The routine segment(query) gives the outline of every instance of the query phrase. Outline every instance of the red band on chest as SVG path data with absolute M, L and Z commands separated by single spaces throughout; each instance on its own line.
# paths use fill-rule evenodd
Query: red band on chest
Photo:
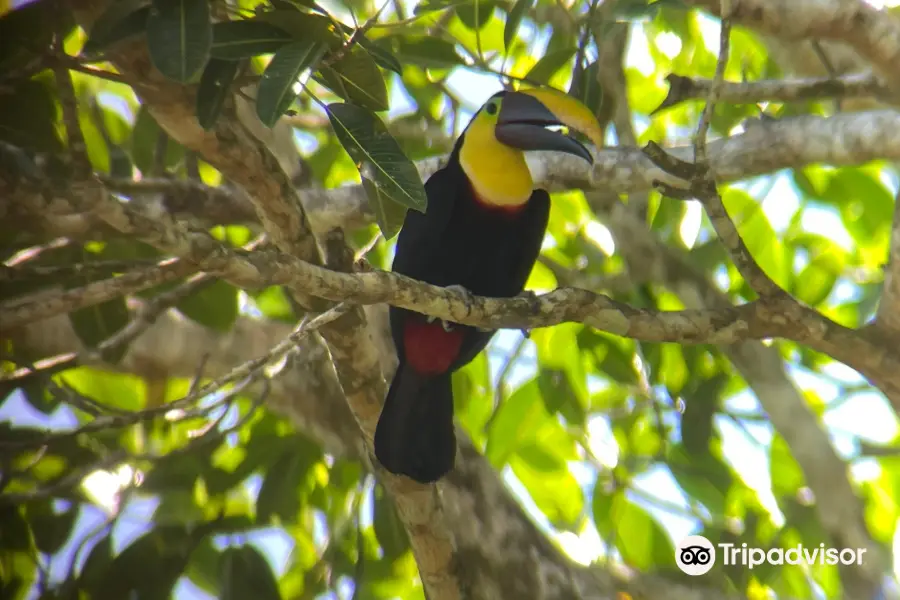
M 448 332 L 443 327 L 439 320 L 429 323 L 419 319 L 409 319 L 404 326 L 404 348 L 406 364 L 410 366 L 420 374 L 433 375 L 446 373 L 458 355 L 463 339 L 464 331 L 458 328 Z

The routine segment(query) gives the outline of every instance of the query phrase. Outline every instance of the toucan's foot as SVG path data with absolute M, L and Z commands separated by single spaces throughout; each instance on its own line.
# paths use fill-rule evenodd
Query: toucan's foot
M 453 324 L 440 318 L 440 323 L 445 332 L 446 331 L 449 332 L 453 330 Z M 426 323 L 431 324 L 439 320 L 437 317 L 429 315 L 430 316 L 426 316 Z
M 524 290 L 518 295 L 528 300 L 533 303 L 538 299 L 538 295 L 534 291 L 530 290 Z
M 464 296 L 464 301 L 468 304 L 470 302 L 469 297 L 471 294 L 464 286 L 456 284 L 452 285 L 448 285 L 445 289 L 454 291 Z

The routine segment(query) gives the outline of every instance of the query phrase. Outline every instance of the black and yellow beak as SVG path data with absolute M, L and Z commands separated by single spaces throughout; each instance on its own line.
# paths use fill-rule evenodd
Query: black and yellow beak
M 495 128 L 495 138 L 505 145 L 522 150 L 555 151 L 567 153 L 581 158 L 593 164 L 593 159 L 589 150 L 582 144 L 573 138 L 559 131 L 551 130 L 546 127 L 568 126 L 583 132 L 597 142 L 599 126 L 590 111 L 575 99 L 555 90 L 537 89 L 506 93 L 502 101 Z

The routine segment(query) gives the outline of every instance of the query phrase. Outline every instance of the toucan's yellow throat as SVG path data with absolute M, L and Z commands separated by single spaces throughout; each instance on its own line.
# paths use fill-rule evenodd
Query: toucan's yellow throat
M 484 203 L 504 208 L 513 208 L 526 204 L 533 191 L 533 181 L 525 159 L 525 150 L 549 150 L 569 153 L 592 162 L 592 155 L 582 144 L 561 132 L 547 129 L 548 126 L 567 126 L 582 132 L 599 146 L 602 141 L 600 125 L 589 109 L 572 97 L 553 89 L 531 89 L 514 92 L 501 92 L 493 96 L 473 118 L 463 135 L 459 154 L 460 164 L 480 200 Z

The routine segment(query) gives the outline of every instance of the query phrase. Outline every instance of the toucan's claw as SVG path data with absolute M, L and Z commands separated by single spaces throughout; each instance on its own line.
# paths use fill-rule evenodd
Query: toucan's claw
M 441 320 L 441 324 L 444 331 L 449 332 L 453 330 L 453 328 L 454 324 L 444 320 Z
M 429 315 L 427 316 L 426 317 L 426 323 L 431 324 L 438 319 L 437 318 L 437 317 Z
M 453 285 L 446 286 L 446 289 L 454 291 L 464 296 L 465 298 L 464 302 L 468 303 L 469 301 L 470 292 L 462 285 L 455 284 Z

